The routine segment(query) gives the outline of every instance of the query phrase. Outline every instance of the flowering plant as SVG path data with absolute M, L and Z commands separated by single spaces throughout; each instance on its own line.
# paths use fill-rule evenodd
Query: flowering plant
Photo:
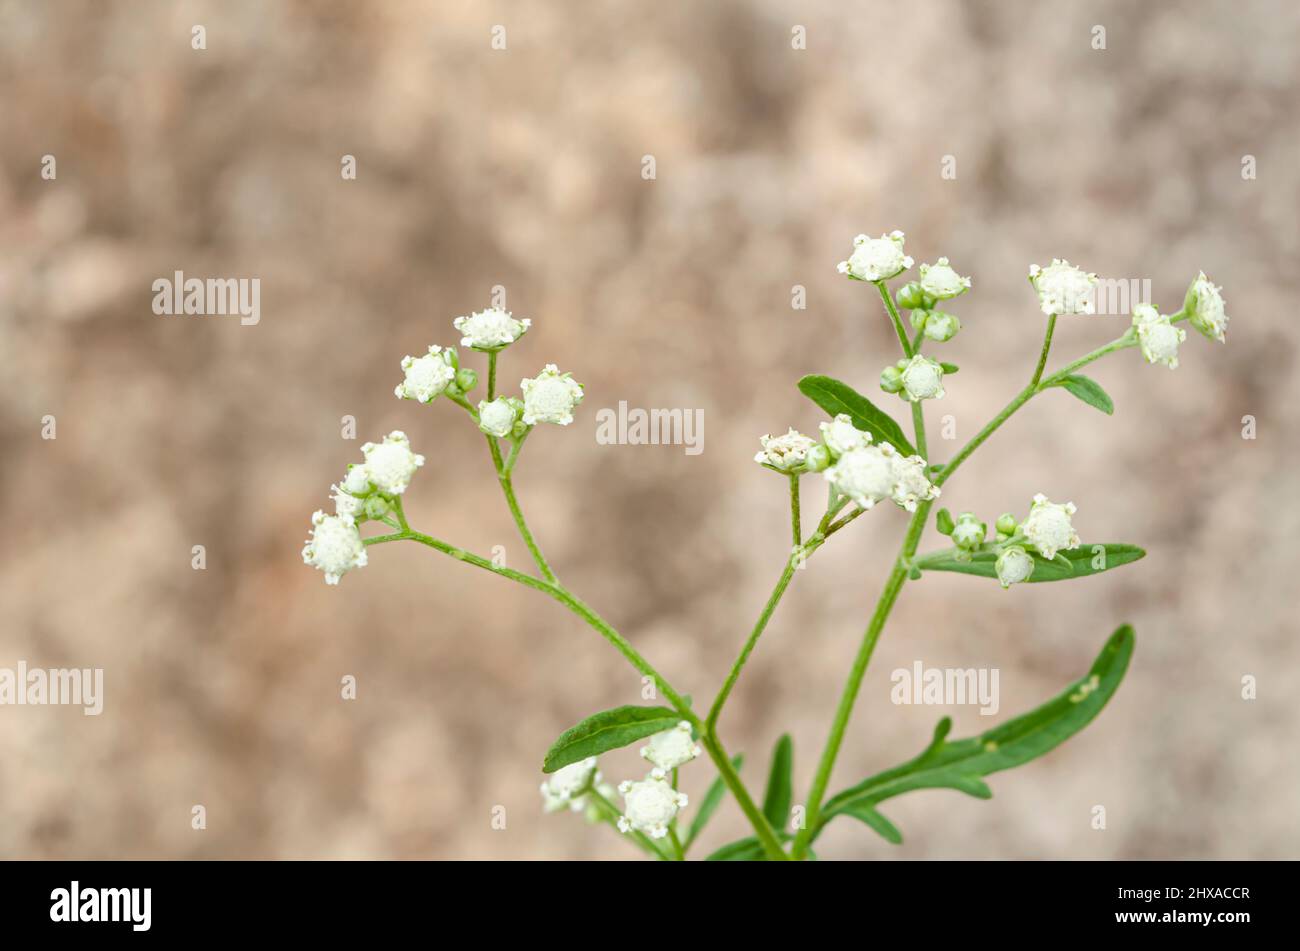
M 910 407 L 912 437 L 887 413 L 847 384 L 825 376 L 804 376 L 798 389 L 828 414 L 816 438 L 795 431 L 761 437 L 756 463 L 788 480 L 792 547 L 778 581 L 707 712 L 703 714 L 609 623 L 561 583 L 525 520 L 514 489 L 515 469 L 526 439 L 541 424 L 569 426 L 584 395 L 582 385 L 552 363 L 520 384 L 519 396 L 498 393 L 498 359 L 531 325 L 495 307 L 454 320 L 463 346 L 486 354 L 486 398 L 475 405 L 467 398 L 479 380 L 453 349 L 432 345 L 425 356 L 404 358 L 396 396 L 428 404 L 443 396 L 464 411 L 483 433 L 503 496 L 536 567 L 535 574 L 511 569 L 409 526 L 401 499 L 424 460 L 401 431 L 362 446 L 363 460 L 333 486 L 334 515 L 317 510 L 302 557 L 335 585 L 345 573 L 366 565 L 371 547 L 401 541 L 414 541 L 552 597 L 594 629 L 654 686 L 667 703 L 659 706 L 623 706 L 596 713 L 562 733 L 544 757 L 541 793 L 546 811 L 569 809 L 616 828 L 654 859 L 682 860 L 728 792 L 751 823 L 753 834 L 715 850 L 710 859 L 806 859 L 827 823 L 842 815 L 858 820 L 890 842 L 901 842 L 901 832 L 878 810 L 882 802 L 917 788 L 949 788 L 985 800 L 993 795 L 983 777 L 1041 756 L 1087 725 L 1104 707 L 1125 674 L 1134 646 L 1133 628 L 1123 625 L 1109 638 L 1089 671 L 1043 705 L 973 738 L 949 740 L 951 721 L 944 717 L 919 756 L 828 796 L 829 781 L 872 653 L 903 587 L 928 572 L 945 571 L 995 579 L 1002 587 L 1083 578 L 1131 563 L 1145 555 L 1136 545 L 1083 542 L 1072 524 L 1077 508 L 1036 494 L 1023 518 L 1004 512 L 989 525 L 973 512 L 931 511 L 945 484 L 1011 415 L 1039 394 L 1058 387 L 1109 415 L 1114 407 L 1101 386 L 1077 371 L 1114 352 L 1137 347 L 1146 361 L 1175 368 L 1185 320 L 1211 340 L 1224 341 L 1227 319 L 1220 290 L 1202 272 L 1191 284 L 1177 313 L 1164 314 L 1147 302 L 1134 307 L 1132 324 L 1117 339 L 1046 374 L 1058 316 L 1093 312 L 1097 277 L 1059 259 L 1030 269 L 1029 279 L 1046 319 L 1042 348 L 1029 381 L 998 414 L 945 463 L 930 461 L 923 404 L 946 396 L 945 380 L 959 368 L 921 353 L 925 343 L 949 341 L 962 327 L 956 316 L 940 309 L 972 287 L 945 258 L 919 267 L 920 278 L 892 292 L 887 284 L 914 265 L 899 231 L 874 239 L 861 235 L 839 270 L 851 280 L 874 284 L 897 336 L 903 357 L 880 372 L 880 390 L 899 397 Z M 901 547 L 857 649 L 804 805 L 794 805 L 791 739 L 783 735 L 775 745 L 761 806 L 739 775 L 741 757 L 731 758 L 718 733 L 719 716 L 797 569 L 862 514 L 887 501 L 910 514 Z M 642 741 L 648 772 L 612 787 L 602 781 L 597 756 Z M 682 820 L 689 799 L 678 790 L 678 771 L 706 753 L 719 773 L 686 826 Z M 820 473 L 828 487 L 827 507 L 810 533 L 801 515 L 801 481 Z M 918 555 L 922 535 L 930 523 L 950 544 Z M 387 529 L 363 538 L 361 528 L 371 521 Z M 909 337 L 900 310 L 907 310 L 914 333 Z

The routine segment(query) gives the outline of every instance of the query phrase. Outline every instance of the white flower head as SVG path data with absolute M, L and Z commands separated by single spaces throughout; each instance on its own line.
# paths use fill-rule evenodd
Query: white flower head
M 769 465 L 783 472 L 797 471 L 807 460 L 809 451 L 817 444 L 815 440 L 790 428 L 786 434 L 775 437 L 769 434 L 759 437 L 763 449 L 753 457 L 756 463 Z
M 337 585 L 342 575 L 355 568 L 364 567 L 367 563 L 367 554 L 360 533 L 352 519 L 334 515 L 327 515 L 318 509 L 312 516 L 313 527 L 302 551 L 302 556 L 305 563 L 324 572 L 327 585 Z
M 642 832 L 653 839 L 664 838 L 668 833 L 669 823 L 675 818 L 679 810 L 688 804 L 687 796 L 673 789 L 667 781 L 652 776 L 642 781 L 625 781 L 619 785 L 618 792 L 624 797 L 624 814 L 618 821 L 618 829 L 625 833 L 633 830 Z
M 920 286 L 937 300 L 952 299 L 971 287 L 971 279 L 960 275 L 950 266 L 948 257 L 941 257 L 934 265 L 920 264 Z
M 1073 266 L 1063 259 L 1054 259 L 1045 269 L 1033 264 L 1030 268 L 1030 280 L 1038 295 L 1043 313 L 1049 315 L 1092 314 L 1095 309 L 1095 288 L 1097 276 Z
M 403 431 L 392 431 L 380 444 L 366 443 L 361 447 L 365 460 L 366 473 L 370 482 L 382 493 L 388 495 L 400 495 L 406 490 L 416 469 L 424 464 L 425 456 L 411 452 L 408 438 Z
M 944 373 L 939 362 L 917 353 L 901 367 L 902 397 L 910 402 L 941 398 L 946 394 L 942 384 Z
M 926 461 L 917 454 L 906 458 L 895 454 L 892 458 L 894 483 L 891 494 L 893 501 L 909 512 L 915 512 L 920 502 L 936 499 L 940 494 L 940 489 L 932 484 L 928 478 Z
M 853 424 L 849 414 L 838 414 L 833 420 L 819 424 L 823 442 L 835 458 L 853 450 L 870 444 L 872 438 L 869 433 L 859 430 Z
M 663 778 L 668 772 L 689 762 L 701 755 L 702 750 L 692 737 L 691 723 L 683 720 L 672 728 L 652 735 L 649 739 L 647 745 L 641 748 L 640 755 L 647 760 L 655 767 L 650 774 L 655 778 Z
M 364 465 L 350 465 L 340 485 L 343 491 L 355 496 L 364 496 L 371 492 L 372 488 L 367 471 Z
M 1014 584 L 1027 581 L 1031 575 L 1034 568 L 1034 560 L 1021 546 L 1010 546 L 1000 553 L 995 563 L 995 568 L 998 579 L 1004 589 Z
M 894 457 L 896 453 L 891 445 L 870 445 L 847 452 L 833 465 L 824 471 L 825 478 L 841 493 L 864 509 L 870 509 L 880 500 L 891 497 L 895 484 Z
M 590 782 L 600 782 L 600 773 L 596 770 L 597 759 L 593 756 L 560 768 L 541 784 L 540 790 L 546 812 L 554 812 L 566 807 L 576 812 L 586 808 L 585 795 L 578 795 Z
M 945 342 L 953 338 L 961 328 L 961 323 L 956 316 L 948 312 L 935 310 L 927 313 L 924 323 L 923 330 L 925 337 L 940 342 Z
M 555 364 L 548 364 L 537 377 L 521 381 L 524 403 L 523 421 L 529 425 L 545 422 L 568 426 L 573 420 L 573 410 L 583 399 L 583 386 L 574 380 L 569 372 L 561 373 Z
M 479 429 L 490 436 L 501 438 L 509 436 L 518 418 L 518 411 L 516 406 L 509 398 L 499 397 L 491 401 L 481 401 L 478 406 L 479 414 Z
M 444 391 L 456 376 L 456 370 L 449 365 L 441 347 L 433 344 L 425 356 L 417 358 L 408 355 L 403 358 L 401 365 L 405 375 L 405 380 L 395 388 L 395 396 L 404 399 L 413 399 L 426 404 L 431 402 Z
M 1018 530 L 1047 559 L 1053 559 L 1059 550 L 1069 550 L 1079 547 L 1081 540 L 1071 524 L 1071 517 L 1078 511 L 1073 503 L 1058 504 L 1050 502 L 1045 495 L 1036 494 L 1028 515 Z
M 1155 307 L 1149 304 L 1138 304 L 1133 310 L 1133 324 L 1136 330 L 1142 354 L 1148 363 L 1162 363 L 1171 369 L 1178 367 L 1177 349 L 1186 337 L 1186 330 L 1174 326 L 1167 315 L 1160 315 Z
M 453 322 L 454 328 L 463 334 L 460 345 L 487 352 L 499 350 L 518 340 L 531 326 L 530 319 L 516 319 L 508 312 L 495 307 L 455 318 Z
M 1220 287 L 1215 286 L 1202 270 L 1187 292 L 1184 308 L 1193 326 L 1208 338 L 1222 343 L 1226 341 L 1226 328 L 1228 320 Z
M 904 252 L 905 235 L 896 230 L 877 239 L 869 238 L 865 235 L 858 235 L 854 240 L 854 250 L 847 261 L 839 262 L 838 271 L 858 280 L 875 282 L 893 278 L 912 266 L 914 260 Z

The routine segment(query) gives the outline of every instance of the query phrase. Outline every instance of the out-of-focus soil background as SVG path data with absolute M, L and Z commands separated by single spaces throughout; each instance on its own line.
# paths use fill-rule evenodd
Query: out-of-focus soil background
M 1146 560 L 1097 579 L 1013 589 L 950 574 L 908 585 L 872 664 L 834 781 L 837 788 L 916 753 L 945 712 L 965 735 L 990 725 L 975 709 L 892 705 L 889 671 L 913 665 L 999 668 L 1002 719 L 1045 699 L 1082 671 L 1119 622 L 1135 624 L 1139 643 L 1127 682 L 1095 725 L 1043 760 L 993 778 L 990 803 L 939 790 L 901 797 L 888 811 L 907 839 L 898 849 L 845 819 L 821 839 L 821 857 L 1295 857 L 1299 854 L 1294 543 L 1300 532 L 1296 497 L 1299 9 L 1273 2 L 800 4 L 112 2 L 0 2 L 0 370 L 4 543 L 0 550 L 0 665 L 104 667 L 105 710 L 0 706 L 0 854 L 7 857 L 620 858 L 636 853 L 612 831 L 539 811 L 540 758 L 557 733 L 596 709 L 640 701 L 640 679 L 587 628 L 541 596 L 416 546 L 372 549 L 370 566 L 331 588 L 299 559 L 310 516 L 365 441 L 399 427 L 428 458 L 406 499 L 415 526 L 526 568 L 479 436 L 446 400 L 426 407 L 392 398 L 402 355 L 457 341 L 450 319 L 486 305 L 495 284 L 534 330 L 502 359 L 506 384 L 555 361 L 587 385 L 576 423 L 533 434 L 517 471 L 522 502 L 559 573 L 699 704 L 711 698 L 778 574 L 788 546 L 785 483 L 751 463 L 758 435 L 822 418 L 793 386 L 808 371 L 837 374 L 869 392 L 895 346 L 877 298 L 835 273 L 855 234 L 904 229 L 917 262 L 948 254 L 975 289 L 952 306 L 965 329 L 942 353 L 963 368 L 929 412 L 936 460 L 954 452 L 1024 382 L 1038 348 L 1042 319 L 1024 279 L 1028 264 L 1061 255 L 1109 277 L 1150 279 L 1156 303 L 1173 310 L 1199 268 L 1223 285 L 1232 321 L 1226 347 L 1190 336 L 1174 373 L 1123 352 L 1089 371 L 1115 398 L 1114 418 L 1056 392 L 1026 408 L 944 490 L 953 511 L 1023 512 L 1035 491 L 1076 502 L 1084 540 L 1143 543 Z M 801 802 L 849 663 L 906 520 L 890 505 L 869 513 L 815 556 L 781 605 L 725 716 L 722 733 L 760 789 L 771 743 L 790 730 Z M 151 283 L 173 274 L 262 279 L 261 324 L 154 316 Z M 596 412 L 618 405 L 704 409 L 706 450 L 597 444 Z M 1124 317 L 1062 320 L 1055 365 L 1114 337 Z M 746 831 L 730 802 L 702 841 L 706 850 Z M 614 782 L 645 769 L 632 749 L 606 758 Z M 684 789 L 699 799 L 713 772 L 704 761 L 683 770 Z M 823 494 L 815 477 L 805 495 L 811 523 Z M 343 415 L 359 421 L 356 441 L 339 437 Z M 357 700 L 339 698 L 344 676 L 358 678 Z M 1258 699 L 1241 699 L 1244 675 L 1258 678 Z M 193 545 L 206 546 L 207 570 L 191 569 Z M 191 829 L 193 805 L 206 806 L 207 830 Z M 57 418 L 57 439 L 41 439 L 43 416 Z M 193 25 L 206 27 L 206 50 L 191 49 Z M 807 309 L 791 308 L 792 286 L 806 287 Z M 936 435 L 951 414 L 956 441 Z

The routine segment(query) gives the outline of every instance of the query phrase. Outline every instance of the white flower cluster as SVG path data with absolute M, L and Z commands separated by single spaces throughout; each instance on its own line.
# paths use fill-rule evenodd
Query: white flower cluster
M 1226 329 L 1228 320 L 1220 287 L 1215 286 L 1202 270 L 1190 286 L 1185 298 L 1184 311 L 1188 316 L 1192 325 L 1206 337 L 1219 342 L 1226 342 Z
M 927 462 L 919 456 L 901 456 L 889 443 L 873 444 L 871 434 L 855 428 L 848 414 L 840 414 L 831 422 L 822 424 L 823 441 L 833 462 L 824 471 L 825 478 L 836 490 L 864 509 L 870 509 L 879 501 L 890 499 L 909 512 L 915 512 L 920 502 L 937 498 L 941 491 L 929 481 Z
M 404 493 L 417 469 L 425 463 L 424 457 L 413 452 L 405 432 L 393 431 L 379 443 L 367 443 L 362 446 L 363 464 L 350 466 L 343 479 L 331 488 L 336 510 L 333 516 L 318 510 L 312 517 L 313 527 L 302 551 L 303 562 L 324 572 L 327 584 L 337 584 L 342 575 L 353 569 L 366 566 L 367 557 L 357 524 L 368 518 L 382 518 L 387 514 L 394 498 Z
M 875 282 L 891 279 L 913 265 L 913 259 L 904 252 L 905 237 L 903 232 L 897 230 L 874 240 L 861 233 L 854 240 L 854 250 L 848 260 L 839 263 L 838 271 L 852 279 Z
M 1038 295 L 1042 312 L 1047 315 L 1093 314 L 1095 310 L 1095 287 L 1097 283 L 1097 276 L 1073 266 L 1063 259 L 1055 259 L 1047 266 L 1030 265 L 1029 279 Z
M 688 804 L 688 797 L 674 788 L 669 774 L 701 755 L 703 749 L 694 741 L 690 722 L 682 721 L 675 726 L 650 736 L 640 753 L 653 767 L 645 779 L 624 781 L 616 788 L 624 801 L 624 807 L 616 822 L 617 828 L 624 833 L 635 831 L 654 839 L 665 838 L 679 811 Z M 595 756 L 556 771 L 541 787 L 544 809 L 550 813 L 567 806 L 574 811 L 587 809 L 589 818 L 598 820 L 600 809 L 615 810 L 610 801 L 615 792 L 613 788 L 601 785 Z M 602 803 L 592 803 L 588 797 L 594 791 Z
M 1173 325 L 1170 317 L 1159 313 L 1155 306 L 1145 303 L 1140 303 L 1134 307 L 1132 319 L 1142 354 L 1149 364 L 1161 363 L 1173 370 L 1178 366 L 1177 348 L 1186 338 L 1186 330 Z
M 493 307 L 486 310 L 455 318 L 453 325 L 462 335 L 461 345 L 485 352 L 499 351 L 518 340 L 531 326 L 530 319 L 515 319 L 509 312 Z
M 1082 541 L 1072 525 L 1072 516 L 1078 511 L 1073 503 L 1054 503 L 1041 493 L 1034 496 L 1028 516 L 1016 526 L 1014 516 L 1006 515 L 1000 517 L 997 524 L 1000 547 L 994 569 L 1003 588 L 1029 580 L 1035 567 L 1035 559 L 1025 546 L 1034 550 L 1045 559 L 1054 559 L 1060 551 L 1077 549 Z M 952 537 L 957 541 L 955 529 Z

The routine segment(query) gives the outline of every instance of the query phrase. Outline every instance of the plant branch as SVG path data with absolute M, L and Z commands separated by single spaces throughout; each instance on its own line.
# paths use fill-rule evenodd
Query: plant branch
M 900 344 L 905 356 L 910 359 L 915 353 L 908 339 L 900 316 L 891 294 L 883 281 L 872 282 L 880 293 L 888 311 Z

